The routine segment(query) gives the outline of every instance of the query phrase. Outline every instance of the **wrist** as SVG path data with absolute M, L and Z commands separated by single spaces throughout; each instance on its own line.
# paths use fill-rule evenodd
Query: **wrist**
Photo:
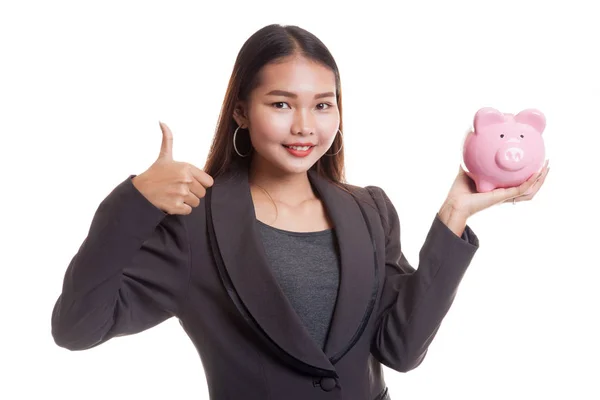
M 457 207 L 451 202 L 445 201 L 440 208 L 438 215 L 441 221 L 453 232 L 458 236 L 461 237 L 467 224 L 468 217 L 469 217 L 468 213 Z

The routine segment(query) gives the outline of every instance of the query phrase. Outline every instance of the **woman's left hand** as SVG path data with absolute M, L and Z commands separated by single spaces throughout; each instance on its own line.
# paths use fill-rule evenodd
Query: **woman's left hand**
M 540 189 L 544 182 L 549 170 L 547 159 L 545 164 L 541 171 L 533 175 L 525 182 L 519 186 L 508 188 L 498 188 L 488 192 L 480 193 L 476 191 L 475 183 L 469 176 L 467 172 L 460 166 L 458 174 L 449 192 L 445 205 L 467 217 L 471 216 L 487 208 L 501 203 L 512 202 L 530 201 Z

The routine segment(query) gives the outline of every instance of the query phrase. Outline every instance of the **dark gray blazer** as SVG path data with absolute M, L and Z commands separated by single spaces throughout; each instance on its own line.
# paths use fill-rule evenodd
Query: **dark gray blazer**
M 376 186 L 352 187 L 352 196 L 311 170 L 308 177 L 335 225 L 341 258 L 340 285 L 332 323 L 324 350 L 315 344 L 271 273 L 256 224 L 246 168 L 237 167 L 217 178 L 199 207 L 187 216 L 168 215 L 150 203 L 131 183 L 132 175 L 117 186 L 100 204 L 94 216 L 89 232 L 67 269 L 62 289 L 52 313 L 52 334 L 57 345 L 70 350 L 90 349 L 115 337 L 141 332 L 175 316 L 196 346 L 203 365 L 211 399 L 220 400 L 375 400 L 390 399 L 380 364 L 401 372 L 416 368 L 422 361 L 453 300 L 458 286 L 479 245 L 477 238 L 468 225 L 462 238 L 457 236 L 435 216 L 419 256 L 418 270 L 411 267 L 401 251 L 399 216 L 384 191 Z

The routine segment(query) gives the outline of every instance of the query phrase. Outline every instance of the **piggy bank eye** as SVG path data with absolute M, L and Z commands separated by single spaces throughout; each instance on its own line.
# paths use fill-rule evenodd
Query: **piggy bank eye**
M 524 138 L 524 135 L 522 134 L 519 136 L 522 138 Z
M 504 136 L 504 134 L 501 134 L 500 137 L 503 138 Z

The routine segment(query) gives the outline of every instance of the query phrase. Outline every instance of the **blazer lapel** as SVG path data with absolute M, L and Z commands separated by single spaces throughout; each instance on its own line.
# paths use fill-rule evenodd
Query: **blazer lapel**
M 315 170 L 309 170 L 309 177 L 325 206 L 327 212 L 334 224 L 340 252 L 340 283 L 334 313 L 324 351 L 332 363 L 336 363 L 356 342 L 364 330 L 373 309 L 378 290 L 378 264 L 376 260 L 375 248 L 366 221 L 356 200 L 349 194 L 322 177 Z
M 372 310 L 377 288 L 377 280 L 374 275 L 373 246 L 365 222 L 355 201 L 351 196 L 311 170 L 308 177 L 324 204 L 326 209 L 335 226 L 341 257 L 340 285 L 331 326 L 324 351 L 317 346 L 283 292 L 270 268 L 256 224 L 256 216 L 249 186 L 247 168 L 235 167 L 217 178 L 207 194 L 209 224 L 216 240 L 216 250 L 223 262 L 221 277 L 240 312 L 280 355 L 306 373 L 328 376 L 336 376 L 333 364 L 351 348 L 364 328 Z

